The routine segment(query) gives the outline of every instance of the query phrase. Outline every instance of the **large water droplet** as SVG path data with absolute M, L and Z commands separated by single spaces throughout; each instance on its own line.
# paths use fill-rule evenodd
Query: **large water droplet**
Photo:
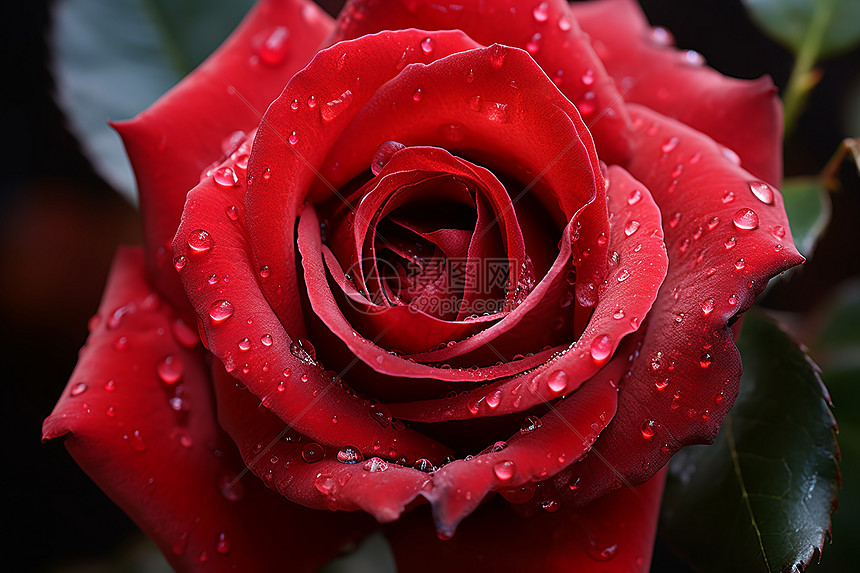
M 595 338 L 591 343 L 590 352 L 592 357 L 595 362 L 602 362 L 609 357 L 612 349 L 612 342 L 608 335 L 602 335 Z
M 633 189 L 629 194 L 627 200 L 628 205 L 634 205 L 640 201 L 642 197 L 642 192 L 638 189 Z
M 306 339 L 300 338 L 293 341 L 290 345 L 290 350 L 291 354 L 303 362 L 310 365 L 316 365 L 316 354 L 314 346 Z
M 641 428 L 641 432 L 644 439 L 650 439 L 655 433 L 655 428 L 656 422 L 653 420 L 649 420 L 645 422 Z
M 407 147 L 403 144 L 395 141 L 385 141 L 378 147 L 371 162 L 371 170 L 374 175 L 378 175 L 389 161 L 394 154 Z
M 232 316 L 234 311 L 233 305 L 228 300 L 218 300 L 213 302 L 209 310 L 209 315 L 213 322 L 217 324 L 224 322 Z
M 502 460 L 493 465 L 493 469 L 494 473 L 498 479 L 502 481 L 506 481 L 512 478 L 514 474 L 514 462 L 509 460 Z
M 384 460 L 378 457 L 373 457 L 366 461 L 362 467 L 366 471 L 373 473 L 386 471 L 388 468 L 388 463 Z
M 773 189 L 766 183 L 761 181 L 750 181 L 749 184 L 750 189 L 756 198 L 762 202 L 769 205 L 773 203 L 774 197 Z
M 235 172 L 232 168 L 224 166 L 217 169 L 216 170 L 213 175 L 214 181 L 219 185 L 223 187 L 230 188 L 236 186 L 238 183 L 238 178 Z
M 321 461 L 325 456 L 325 452 L 322 446 L 315 442 L 310 442 L 302 448 L 301 455 L 303 460 L 307 463 L 315 463 Z
M 351 446 L 347 446 L 339 450 L 336 457 L 338 462 L 346 464 L 355 464 L 360 462 L 364 459 L 362 454 L 358 448 Z
M 744 208 L 736 212 L 733 218 L 733 223 L 738 229 L 747 230 L 752 230 L 758 227 L 759 223 L 758 215 L 752 209 Z
M 520 428 L 520 433 L 524 435 L 528 434 L 538 429 L 542 426 L 542 422 L 538 417 L 534 416 L 527 416 L 524 420 Z
M 635 220 L 630 220 L 626 225 L 624 231 L 626 236 L 630 236 L 636 232 L 640 228 L 640 223 Z
M 428 55 L 432 53 L 434 49 L 434 42 L 432 38 L 428 37 L 422 40 L 420 44 L 422 52 Z
M 160 360 L 155 368 L 158 376 L 165 384 L 172 385 L 179 381 L 183 377 L 184 367 L 182 361 L 178 356 L 169 355 Z
M 187 242 L 188 246 L 196 253 L 203 253 L 208 251 L 214 246 L 214 241 L 211 236 L 206 230 L 198 229 L 191 232 L 188 237 Z
M 88 388 L 88 384 L 82 382 L 76 384 L 71 388 L 70 393 L 71 396 L 78 396 L 85 392 Z
M 534 7 L 532 12 L 534 20 L 539 23 L 543 23 L 548 20 L 549 12 L 549 5 L 547 1 L 542 1 Z
M 547 379 L 547 385 L 552 392 L 559 393 L 563 391 L 567 386 L 569 377 L 567 373 L 563 370 L 556 370 L 549 375 Z
M 283 26 L 275 27 L 265 40 L 257 48 L 256 53 L 260 60 L 266 64 L 272 66 L 277 66 L 283 62 L 288 52 L 288 41 L 290 34 L 288 29 Z

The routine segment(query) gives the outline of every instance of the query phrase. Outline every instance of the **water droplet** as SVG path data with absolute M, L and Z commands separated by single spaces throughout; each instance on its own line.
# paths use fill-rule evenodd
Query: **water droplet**
M 564 32 L 571 30 L 572 26 L 570 19 L 564 15 L 559 18 L 558 25 L 559 29 Z
M 650 34 L 651 41 L 660 46 L 669 46 L 673 43 L 673 39 L 671 33 L 665 28 L 657 26 L 651 29 Z
M 735 247 L 736 245 L 736 238 L 734 237 L 730 237 L 724 242 L 725 250 L 729 250 Z
M 633 189 L 629 194 L 627 200 L 628 205 L 634 205 L 640 201 L 642 197 L 642 192 L 638 189 Z
M 619 308 L 614 311 L 612 315 L 614 319 L 619 320 L 624 318 L 625 314 L 624 310 Z
M 337 117 L 348 107 L 352 100 L 353 96 L 351 90 L 345 90 L 339 97 L 328 102 L 326 104 L 321 111 L 321 115 L 324 121 L 332 121 Z
M 759 223 L 758 215 L 752 209 L 744 208 L 736 212 L 733 218 L 733 223 L 738 229 L 745 230 L 752 230 L 758 227 Z
M 71 396 L 78 396 L 85 392 L 88 388 L 88 384 L 82 382 L 76 384 L 71 388 L 70 393 Z
M 595 338 L 591 343 L 590 352 L 592 357 L 595 362 L 602 362 L 609 357 L 612 349 L 612 342 L 608 335 L 602 335 Z
M 499 123 L 505 123 L 508 121 L 507 110 L 507 104 L 493 102 L 488 105 L 484 111 L 484 113 L 488 120 Z
M 297 98 L 292 101 L 290 106 L 293 111 L 297 111 L 299 108 L 299 101 Z
M 184 367 L 180 357 L 169 355 L 159 361 L 156 367 L 156 371 L 159 378 L 166 384 L 171 385 L 176 383 L 182 378 L 184 371 Z
M 215 170 L 213 177 L 215 182 L 222 187 L 230 188 L 236 186 L 238 183 L 238 177 L 233 169 L 225 166 L 226 167 L 221 167 Z
M 712 357 L 709 353 L 705 353 L 701 355 L 700 360 L 700 366 L 703 368 L 707 368 L 711 365 L 712 361 Z
M 678 145 L 679 141 L 678 137 L 673 136 L 666 140 L 661 146 L 661 150 L 664 155 L 669 153 L 673 151 Z
M 251 344 L 250 340 L 246 337 L 245 337 L 238 342 L 238 348 L 243 352 L 247 351 L 251 349 Z
M 373 473 L 386 471 L 388 468 L 388 463 L 384 460 L 378 457 L 373 457 L 366 461 L 362 467 L 366 471 Z
M 421 49 L 423 53 L 428 55 L 432 53 L 434 49 L 434 43 L 432 38 L 426 37 L 420 42 Z
M 678 224 L 681 217 L 681 213 L 680 212 L 676 212 L 670 220 L 669 223 L 670 228 L 676 228 Z
M 423 92 L 421 88 L 417 88 L 414 92 L 412 97 L 413 101 L 417 103 L 421 101 L 423 97 Z
M 692 65 L 699 66 L 704 64 L 705 60 L 703 56 L 698 52 L 694 50 L 686 50 L 684 53 L 684 58 L 686 62 Z
M 336 63 L 336 66 L 338 71 L 342 71 L 346 63 L 347 59 L 347 54 L 345 51 L 338 59 Z
M 547 21 L 549 14 L 549 6 L 547 1 L 542 1 L 534 7 L 532 12 L 534 20 L 539 23 L 543 23 Z
M 549 500 L 544 500 L 541 504 L 542 509 L 550 513 L 554 513 L 560 509 L 560 504 L 557 500 L 553 499 L 547 499 Z
M 563 391 L 567 387 L 568 381 L 568 374 L 563 370 L 556 370 L 547 377 L 547 383 L 548 387 L 552 392 L 559 393 Z
M 702 304 L 702 312 L 704 316 L 708 316 L 714 309 L 714 298 L 710 298 L 705 300 Z
M 384 429 L 391 425 L 392 421 L 392 416 L 388 408 L 380 404 L 372 404 L 370 410 L 371 415 Z
M 208 251 L 214 246 L 214 241 L 211 236 L 206 230 L 198 229 L 191 232 L 187 240 L 188 245 L 195 253 L 203 253 Z
M 528 434 L 538 429 L 542 426 L 542 422 L 538 417 L 534 416 L 527 416 L 524 420 L 520 428 L 520 433 L 524 435 Z
M 430 460 L 422 458 L 415 461 L 412 466 L 413 468 L 426 473 L 432 472 L 436 469 Z
M 723 195 L 721 199 L 722 203 L 726 204 L 731 203 L 734 199 L 734 194 L 731 190 L 726 190 Z
M 622 269 L 618 274 L 616 278 L 618 282 L 623 282 L 629 278 L 630 276 L 630 271 L 627 269 Z
M 337 456 L 337 461 L 346 464 L 355 464 L 360 462 L 364 459 L 362 454 L 358 448 L 351 446 L 346 446 L 338 451 Z
M 407 147 L 403 144 L 395 141 L 385 141 L 378 147 L 371 162 L 371 170 L 374 175 L 378 175 L 390 160 L 394 154 Z
M 289 30 L 283 26 L 277 26 L 259 46 L 256 50 L 257 55 L 261 61 L 270 66 L 276 66 L 282 63 L 287 55 L 288 47 Z
M 655 380 L 655 386 L 658 391 L 662 391 L 664 389 L 668 386 L 669 382 L 668 378 L 661 378 L 663 379 L 659 379 Z
M 641 428 L 641 432 L 644 439 L 650 439 L 655 433 L 655 426 L 656 422 L 653 420 L 647 420 Z
M 209 310 L 209 315 L 213 322 L 217 324 L 222 323 L 231 317 L 234 311 L 233 305 L 228 300 L 218 300 L 213 302 Z
M 525 46 L 527 51 L 532 55 L 536 55 L 540 51 L 542 44 L 542 34 L 538 32 L 535 32 Z
M 296 131 L 292 131 L 290 135 L 288 137 L 288 142 L 293 146 L 297 144 L 299 140 Z
M 785 235 L 785 230 L 782 225 L 777 225 L 772 228 L 772 233 L 775 237 L 780 239 L 784 237 Z
M 732 306 L 733 306 L 737 305 L 738 301 L 738 299 L 736 295 L 731 295 L 728 299 L 728 303 Z
M 314 347 L 308 339 L 298 338 L 290 344 L 290 350 L 291 354 L 303 362 L 310 365 L 316 365 L 316 352 Z
M 514 462 L 509 460 L 502 460 L 493 465 L 493 469 L 494 473 L 498 479 L 502 481 L 506 481 L 512 478 L 514 474 Z
M 774 199 L 774 193 L 772 188 L 767 183 L 760 181 L 749 181 L 749 188 L 757 199 L 764 203 L 769 205 L 773 203 Z
M 309 442 L 302 448 L 301 455 L 302 459 L 307 463 L 315 463 L 321 461 L 325 456 L 325 452 L 322 446 L 315 442 Z
M 183 256 L 179 256 L 174 259 L 174 267 L 176 271 L 180 271 L 186 266 L 187 262 L 187 258 Z
M 741 270 L 746 267 L 745 266 L 745 260 L 742 258 L 736 261 L 734 265 L 737 270 Z
M 490 394 L 485 397 L 485 401 L 489 408 L 494 409 L 498 407 L 500 403 L 501 399 L 501 390 L 497 390 Z
M 640 223 L 635 220 L 630 220 L 626 225 L 624 231 L 626 236 L 630 236 L 636 232 L 640 228 Z

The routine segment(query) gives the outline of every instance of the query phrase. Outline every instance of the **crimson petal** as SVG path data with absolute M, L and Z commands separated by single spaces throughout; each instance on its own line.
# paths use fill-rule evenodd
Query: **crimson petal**
M 431 30 L 458 29 L 484 45 L 499 43 L 527 50 L 570 100 L 576 104 L 580 112 L 587 121 L 604 159 L 619 162 L 627 158 L 630 150 L 625 135 L 629 125 L 621 97 L 599 58 L 595 54 L 587 36 L 580 28 L 567 3 L 563 0 L 537 1 L 533 7 L 525 7 L 522 2 L 510 0 L 487 2 L 480 0 L 463 0 L 447 8 L 432 0 L 350 0 L 340 14 L 329 44 L 382 30 L 412 27 Z M 422 44 L 422 50 L 434 50 L 433 43 Z
M 232 156 L 189 192 L 183 217 L 173 244 L 183 284 L 205 334 L 209 349 L 233 376 L 244 383 L 261 400 L 271 398 L 273 411 L 284 421 L 323 444 L 340 445 L 350 442 L 368 455 L 379 440 L 387 447 L 396 441 L 405 456 L 435 460 L 446 457 L 448 450 L 439 444 L 413 431 L 396 432 L 393 428 L 380 428 L 374 418 L 371 405 L 333 382 L 332 378 L 302 346 L 301 330 L 286 331 L 261 291 L 261 286 L 271 280 L 267 269 L 260 270 L 252 265 L 248 234 L 241 207 L 246 194 L 245 179 L 231 179 L 225 184 L 217 175 L 228 169 L 235 173 L 242 173 L 240 162 L 250 143 L 250 137 L 239 148 L 239 155 Z M 340 424 L 331 424 L 330 411 L 338 411 Z M 278 392 L 278 386 L 286 385 L 288 392 Z M 301 308 L 290 309 L 301 318 Z
M 555 512 L 544 511 L 528 517 L 520 517 L 504 503 L 490 503 L 462 524 L 452 539 L 444 541 L 435 538 L 426 515 L 417 511 L 385 530 L 392 546 L 399 569 L 416 573 L 436 573 L 439 569 L 456 573 L 469 573 L 475 571 L 581 571 L 611 573 L 646 573 L 649 569 L 665 475 L 664 471 L 647 483 L 634 489 L 626 488 L 608 495 L 581 509 L 573 510 L 565 506 L 547 506 Z
M 257 480 L 236 479 L 243 466 L 230 440 L 218 426 L 203 353 L 196 335 L 144 282 L 144 256 L 140 249 L 124 248 L 118 252 L 94 327 L 65 391 L 43 427 L 44 439 L 63 437 L 70 453 L 95 482 L 154 540 L 174 568 L 185 571 L 267 570 L 286 566 L 304 571 L 314 571 L 334 556 L 339 545 L 354 539 L 368 528 L 360 516 L 346 516 L 336 522 L 319 513 L 286 502 L 265 490 Z M 288 539 L 302 550 L 283 552 L 283 541 Z
M 570 495 L 583 504 L 625 481 L 636 484 L 647 480 L 683 445 L 712 442 L 737 394 L 742 364 L 728 324 L 752 305 L 771 277 L 803 261 L 794 246 L 780 192 L 761 182 L 724 155 L 720 145 L 692 128 L 635 104 L 630 104 L 635 152 L 628 168 L 649 187 L 662 211 L 670 264 L 668 275 L 649 316 L 644 343 L 620 389 L 619 408 L 625 415 L 616 417 L 596 447 L 603 459 L 590 458 L 565 470 L 570 479 L 582 478 L 582 487 Z
M 576 389 L 599 370 L 613 354 L 622 338 L 638 329 L 642 319 L 649 311 L 663 282 L 668 264 L 661 225 L 660 214 L 647 188 L 618 166 L 611 166 L 607 172 L 609 206 L 613 216 L 610 235 L 604 238 L 612 250 L 618 254 L 604 284 L 599 288 L 598 301 L 587 327 L 578 342 L 535 370 L 449 398 L 390 404 L 393 415 L 402 419 L 426 422 L 463 419 L 522 411 Z M 485 398 L 498 391 L 505 398 L 491 407 Z
M 233 152 L 232 135 L 238 130 L 250 131 L 256 127 L 262 113 L 296 71 L 306 65 L 332 26 L 332 21 L 319 7 L 307 0 L 261 0 L 222 46 L 199 67 L 150 107 L 131 120 L 113 123 L 124 142 L 136 175 L 144 228 L 148 274 L 151 283 L 180 310 L 187 308 L 185 297 L 173 271 L 170 244 L 180 219 L 187 191 L 196 185 L 201 173 L 208 165 Z
M 779 185 L 782 177 L 782 109 L 773 84 L 768 76 L 752 81 L 729 78 L 704 65 L 701 55 L 691 51 L 680 51 L 670 47 L 671 37 L 665 30 L 652 31 L 638 3 L 633 0 L 603 0 L 571 4 L 571 9 L 591 39 L 597 53 L 611 75 L 620 84 L 630 86 L 624 97 L 626 101 L 638 103 L 682 122 L 708 135 L 728 148 L 725 153 L 738 155 L 747 171 L 772 184 Z

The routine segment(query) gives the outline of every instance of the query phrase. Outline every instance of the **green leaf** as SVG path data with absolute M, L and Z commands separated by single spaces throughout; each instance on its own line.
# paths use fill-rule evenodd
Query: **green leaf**
M 829 223 L 831 212 L 830 200 L 819 179 L 807 177 L 787 179 L 781 188 L 789 221 L 795 244 L 800 253 L 807 257 L 811 255 L 816 243 Z
M 132 117 L 150 105 L 197 65 L 226 38 L 252 4 L 252 0 L 58 0 L 54 5 L 51 45 L 58 104 L 67 116 L 70 128 L 98 173 L 111 185 L 133 202 L 136 196 L 132 172 L 119 137 L 107 124 L 107 120 L 118 120 Z
M 685 448 L 674 458 L 663 508 L 663 524 L 667 540 L 698 570 L 709 572 L 742 571 L 751 573 L 790 571 L 809 563 L 827 540 L 839 482 L 838 447 L 835 438 L 835 423 L 817 367 L 788 335 L 763 316 L 749 312 L 745 317 L 739 345 L 744 365 L 740 394 L 713 445 Z
M 817 16 L 822 18 L 822 31 L 818 53 L 822 57 L 828 57 L 848 50 L 860 41 L 860 3 L 855 0 L 742 0 L 755 22 L 771 37 L 795 53 L 799 53 Z

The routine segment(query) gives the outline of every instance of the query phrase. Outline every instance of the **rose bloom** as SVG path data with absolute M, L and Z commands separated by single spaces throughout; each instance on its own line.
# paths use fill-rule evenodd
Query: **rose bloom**
M 608 0 L 570 5 L 560 0 L 436 3 L 419 0 L 359 0 L 348 3 L 336 22 L 305 0 L 261 0 L 231 37 L 203 65 L 141 115 L 117 125 L 137 174 L 146 246 L 120 249 L 79 364 L 43 431 L 46 439 L 61 437 L 80 466 L 149 534 L 177 570 L 315 570 L 368 533 L 382 526 L 401 570 L 648 570 L 666 461 L 684 445 L 712 441 L 737 394 L 742 365 L 729 328 L 775 275 L 798 263 L 780 193 L 781 110 L 772 82 L 731 80 L 706 67 L 698 53 L 674 49 L 669 31 L 650 27 L 634 1 Z

